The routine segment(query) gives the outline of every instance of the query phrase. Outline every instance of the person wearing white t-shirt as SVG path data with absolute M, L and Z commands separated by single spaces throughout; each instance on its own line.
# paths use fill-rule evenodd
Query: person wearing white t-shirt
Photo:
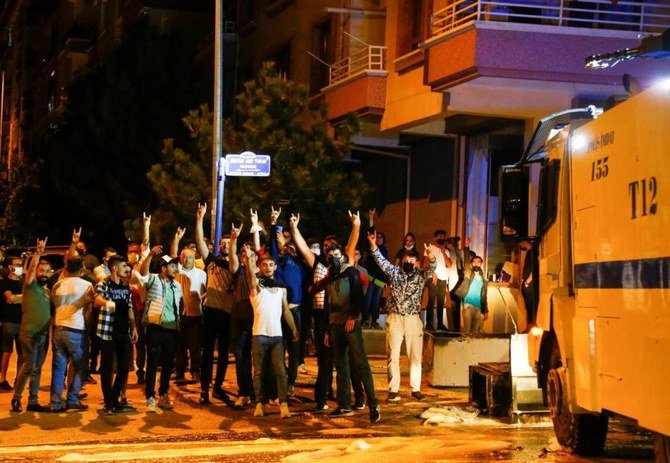
M 248 254 L 244 252 L 243 257 L 249 286 L 251 303 L 254 311 L 254 319 L 252 331 L 252 349 L 253 383 L 254 389 L 258 402 L 253 416 L 263 416 L 268 399 L 265 393 L 262 381 L 262 377 L 268 377 L 263 371 L 265 355 L 270 355 L 272 368 L 276 377 L 278 397 L 280 404 L 280 414 L 282 418 L 290 417 L 287 401 L 287 375 L 284 360 L 284 351 L 281 318 L 283 316 L 293 335 L 294 342 L 299 339 L 299 334 L 288 305 L 287 292 L 285 288 L 262 286 L 256 274 L 257 270 L 254 260 L 248 258 Z M 276 262 L 271 256 L 267 255 L 260 260 L 261 275 L 271 278 L 276 268 Z
M 85 311 L 89 311 L 95 298 L 95 290 L 92 284 L 79 277 L 83 272 L 83 260 L 79 257 L 68 257 L 64 271 L 65 276 L 54 285 L 51 292 L 51 300 L 55 308 L 55 326 L 52 343 L 53 356 L 52 361 L 51 404 L 52 411 L 64 411 L 65 408 L 82 411 L 89 407 L 80 402 L 79 395 L 86 375 L 88 356 L 88 337 L 85 331 Z M 62 395 L 68 361 L 75 367 L 75 373 L 69 381 L 66 403 L 62 403 Z
M 207 287 L 207 274 L 202 270 L 195 267 L 195 251 L 187 247 L 181 251 L 179 258 L 178 273 L 175 279 L 182 287 L 184 304 L 177 347 L 175 370 L 175 380 L 184 380 L 187 363 L 190 359 L 190 372 L 192 379 L 196 381 L 200 380 L 202 344 L 203 302 Z M 179 227 L 174 238 L 178 242 L 186 230 Z M 174 244 L 171 253 L 175 252 Z
M 444 304 L 448 283 L 451 280 L 454 286 L 459 278 L 453 266 L 448 252 L 445 248 L 446 242 L 446 231 L 439 229 L 434 232 L 435 243 L 430 246 L 432 255 L 436 260 L 436 265 L 432 280 L 428 282 L 429 294 L 428 303 L 426 309 L 426 330 L 433 331 L 434 309 L 437 313 L 437 330 L 447 330 L 443 320 L 443 314 Z M 452 271 L 449 267 L 453 267 Z

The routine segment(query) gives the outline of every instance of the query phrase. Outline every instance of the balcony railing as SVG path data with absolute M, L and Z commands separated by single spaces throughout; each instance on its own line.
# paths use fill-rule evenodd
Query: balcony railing
M 378 71 L 387 71 L 386 56 L 387 47 L 383 46 L 374 46 L 370 45 L 329 66 L 329 86 L 338 83 L 363 73 Z
M 656 3 L 620 0 L 614 5 L 611 0 L 592 0 L 577 2 L 570 0 L 512 0 L 508 1 L 492 0 L 456 0 L 431 15 L 431 36 L 437 36 L 463 25 L 475 21 L 505 21 L 548 25 L 560 27 L 576 27 L 635 31 L 658 33 L 670 28 L 670 3 L 664 0 L 656 0 Z

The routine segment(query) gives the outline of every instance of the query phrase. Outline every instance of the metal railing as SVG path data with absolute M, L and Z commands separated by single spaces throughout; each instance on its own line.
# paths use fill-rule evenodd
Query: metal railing
M 575 0 L 515 0 L 506 1 L 494 0 L 456 0 L 431 15 L 431 36 L 437 36 L 470 22 L 475 21 L 505 21 L 549 25 L 559 27 L 574 27 L 637 31 L 655 33 L 661 32 L 670 27 L 670 3 L 664 0 L 656 0 L 657 3 L 641 3 L 637 1 L 620 0 L 614 5 L 611 0 L 592 0 L 575 2 Z
M 329 66 L 329 85 L 341 82 L 361 73 L 366 73 L 370 71 L 387 71 L 386 56 L 387 47 L 383 46 L 374 46 L 370 45 L 359 50 L 347 57 Z

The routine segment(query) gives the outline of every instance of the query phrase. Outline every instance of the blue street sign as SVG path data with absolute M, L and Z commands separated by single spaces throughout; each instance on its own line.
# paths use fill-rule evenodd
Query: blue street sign
M 271 159 L 269 155 L 258 155 L 250 151 L 246 151 L 239 154 L 228 154 L 225 161 L 226 167 L 226 176 L 244 176 L 265 177 L 270 175 L 271 165 Z

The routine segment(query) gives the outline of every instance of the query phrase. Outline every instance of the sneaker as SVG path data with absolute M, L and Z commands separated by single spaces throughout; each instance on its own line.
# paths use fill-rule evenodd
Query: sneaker
M 371 423 L 375 423 L 379 422 L 381 418 L 380 408 L 379 404 L 374 406 L 370 407 L 370 421 Z
M 212 398 L 214 398 L 223 402 L 228 406 L 230 407 L 234 407 L 234 403 L 230 398 L 226 392 L 219 386 L 217 388 L 216 384 L 212 391 Z
M 305 364 L 303 363 L 299 365 L 298 369 L 299 373 L 306 374 L 308 373 L 308 371 Z
M 49 411 L 49 407 L 41 405 L 37 403 L 29 403 L 27 406 L 26 411 L 33 412 L 47 412 Z
M 280 404 L 280 417 L 283 419 L 292 417 L 289 410 L 288 405 L 285 401 Z
M 16 399 L 12 399 L 11 401 L 11 405 L 10 412 L 15 413 L 20 413 L 23 411 L 22 408 L 20 401 L 21 400 Z
M 156 413 L 157 409 L 156 408 L 156 401 L 154 397 L 149 397 L 146 402 L 146 412 L 149 413 Z
M 437 330 L 440 331 L 448 331 L 448 329 L 444 324 L 440 324 L 439 326 L 438 324 Z
M 175 409 L 174 408 L 174 406 L 170 399 L 170 398 L 169 394 L 163 394 L 159 399 L 157 406 L 162 409 L 169 410 Z
M 85 399 L 87 398 L 89 394 L 86 392 L 81 392 L 77 395 L 80 400 Z
M 421 401 L 425 400 L 425 395 L 423 394 L 419 391 L 413 391 L 411 394 L 413 398 L 417 400 L 417 401 Z
M 84 380 L 84 383 L 87 384 L 97 384 L 97 382 L 89 373 Z
M 102 414 L 105 416 L 111 416 L 115 414 L 115 411 L 113 407 L 109 407 L 105 406 L 102 410 Z
M 210 405 L 211 403 L 210 399 L 209 398 L 209 394 L 206 392 L 202 392 L 200 395 L 199 404 L 202 405 Z
M 12 386 L 10 384 L 7 380 L 0 382 L 0 390 L 9 391 L 13 390 Z
M 389 393 L 386 400 L 388 402 L 397 402 L 401 400 L 399 393 L 395 392 L 389 392 Z
M 263 404 L 259 402 L 256 406 L 254 412 L 253 416 L 256 417 L 260 417 L 264 416 L 265 412 L 265 408 Z
M 382 328 L 376 321 L 371 324 L 371 329 L 376 330 L 381 330 Z
M 67 404 L 66 406 L 66 410 L 69 411 L 77 411 L 79 412 L 88 410 L 88 405 L 80 403 L 75 403 L 77 404 Z
M 329 412 L 329 417 L 333 418 L 344 417 L 353 416 L 354 414 L 353 410 L 349 409 L 345 409 L 339 407 L 330 413 Z
M 362 410 L 366 408 L 366 406 L 365 402 L 361 401 L 356 401 L 356 402 L 353 407 L 354 410 Z
M 324 413 L 329 410 L 329 405 L 324 403 L 325 404 L 317 404 L 315 408 L 312 411 L 312 413 L 317 414 Z
M 235 407 L 238 408 L 244 408 L 250 405 L 251 404 L 250 397 L 248 396 L 239 396 L 237 400 L 235 402 Z
M 143 371 L 139 371 L 138 369 L 137 376 L 137 384 L 142 385 L 143 383 L 144 385 L 146 381 L 145 378 L 145 372 Z
M 294 385 L 288 385 L 287 390 L 287 396 L 289 397 L 293 397 L 295 396 L 295 392 Z

